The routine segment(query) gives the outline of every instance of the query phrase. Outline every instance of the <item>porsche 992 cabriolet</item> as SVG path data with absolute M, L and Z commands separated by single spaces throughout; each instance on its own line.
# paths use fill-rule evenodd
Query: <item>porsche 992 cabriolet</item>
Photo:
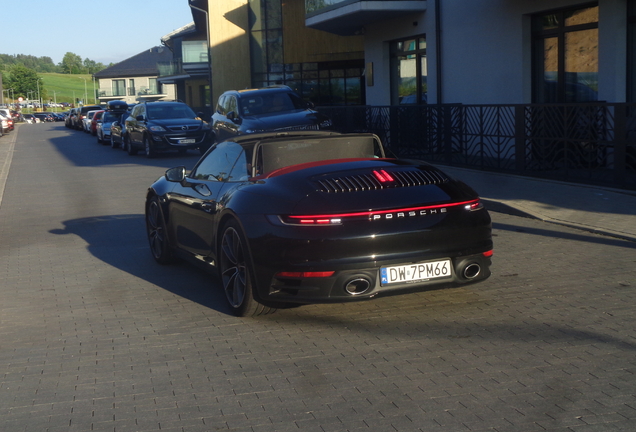
M 450 287 L 481 281 L 489 277 L 493 250 L 490 216 L 473 189 L 426 162 L 391 157 L 376 135 L 307 131 L 243 135 L 216 144 L 207 151 L 189 173 L 183 166 L 170 169 L 149 188 L 146 198 L 146 223 L 150 249 L 156 262 L 166 264 L 177 258 L 184 258 L 216 271 L 232 311 L 239 316 L 251 316 L 268 313 L 290 304 L 324 303 L 368 299 L 382 295 L 441 287 Z

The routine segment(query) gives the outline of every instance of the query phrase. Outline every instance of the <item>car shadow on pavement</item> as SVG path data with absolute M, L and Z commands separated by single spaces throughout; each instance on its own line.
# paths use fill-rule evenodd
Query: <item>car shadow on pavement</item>
M 110 144 L 97 144 L 95 136 L 77 131 L 69 130 L 64 136 L 52 137 L 47 140 L 58 149 L 59 153 L 76 166 L 104 166 L 126 164 L 135 164 L 145 166 L 165 166 L 182 165 L 193 166 L 201 156 L 198 150 L 189 150 L 185 153 L 181 154 L 176 151 L 159 152 L 153 159 L 148 159 L 143 151 L 134 156 L 129 155 L 120 148 L 111 148 Z M 63 125 L 57 127 L 64 129 Z
M 493 230 L 502 230 L 554 238 L 559 238 L 563 239 L 596 244 L 626 248 L 631 249 L 636 249 L 636 242 L 609 236 L 598 233 L 594 233 L 591 231 L 586 231 L 581 228 L 570 228 L 574 231 L 578 231 L 578 233 L 573 232 L 569 233 L 558 230 L 524 227 L 502 223 L 493 222 Z M 549 222 L 544 223 L 549 224 Z
M 136 214 L 91 217 L 63 221 L 64 229 L 54 229 L 49 232 L 58 235 L 75 235 L 86 241 L 88 252 L 108 265 L 141 279 L 179 296 L 225 314 L 231 314 L 225 298 L 215 276 L 185 262 L 172 265 L 161 265 L 155 262 L 150 253 L 146 237 L 144 216 Z

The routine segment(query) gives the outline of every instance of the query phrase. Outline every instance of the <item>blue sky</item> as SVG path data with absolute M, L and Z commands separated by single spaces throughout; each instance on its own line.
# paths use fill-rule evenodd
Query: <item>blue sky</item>
M 161 45 L 161 37 L 191 22 L 193 17 L 187 0 L 108 0 L 104 1 L 70 0 L 31 0 L 27 2 L 2 0 L 2 26 L 4 35 L 0 44 L 0 54 L 21 54 L 50 57 L 57 65 L 68 51 L 80 56 L 83 60 L 87 58 L 106 65 L 124 60 L 154 46 Z

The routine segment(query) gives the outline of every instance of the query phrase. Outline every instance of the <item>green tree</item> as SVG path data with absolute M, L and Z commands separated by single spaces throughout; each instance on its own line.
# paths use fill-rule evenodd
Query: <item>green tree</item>
M 63 73 L 74 74 L 78 74 L 83 72 L 83 68 L 82 59 L 79 55 L 69 52 L 64 55 L 62 62 L 60 64 L 61 70 L 62 68 Z
M 104 69 L 105 67 L 102 63 L 98 63 L 94 61 L 87 58 L 85 58 L 83 64 L 85 69 L 85 73 L 92 74 L 96 73 Z
M 19 97 L 27 98 L 27 96 L 32 98 L 37 96 L 39 89 L 39 94 L 42 99 L 46 99 L 46 94 L 42 80 L 35 71 L 20 64 L 17 64 L 10 67 L 9 74 L 5 87 L 12 88 L 16 99 Z

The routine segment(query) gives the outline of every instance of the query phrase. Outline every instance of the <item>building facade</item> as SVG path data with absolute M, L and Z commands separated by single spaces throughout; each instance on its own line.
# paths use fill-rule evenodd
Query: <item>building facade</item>
M 372 105 L 385 105 L 429 103 L 499 104 L 603 101 L 610 102 L 636 101 L 635 0 L 602 0 L 595 2 L 571 0 L 439 0 L 417 1 L 334 0 L 320 1 L 317 7 L 307 0 L 305 23 L 310 27 L 338 34 L 363 34 L 366 72 L 366 101 Z
M 209 43 L 211 90 L 211 100 L 215 101 L 225 90 L 259 87 L 277 84 L 289 85 L 306 99 L 321 105 L 364 105 L 364 41 L 361 35 L 342 36 L 310 28 L 305 25 L 305 0 L 247 0 L 216 2 L 205 0 L 188 0 L 194 16 L 199 16 L 199 21 L 195 20 L 196 27 L 205 29 Z
M 138 54 L 105 69 L 93 75 L 98 82 L 98 87 L 96 97 L 100 103 L 105 103 L 111 100 L 123 100 L 130 104 L 142 101 L 167 100 L 174 100 L 176 96 L 174 85 L 161 83 L 158 79 L 159 75 L 158 65 L 163 61 L 167 61 L 173 57 L 166 47 L 158 46 Z

